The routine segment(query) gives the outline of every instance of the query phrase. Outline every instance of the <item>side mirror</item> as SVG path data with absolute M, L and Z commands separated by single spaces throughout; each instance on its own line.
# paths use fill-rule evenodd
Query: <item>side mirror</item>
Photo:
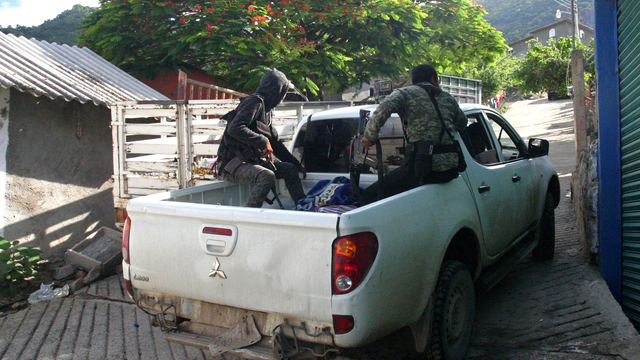
M 549 152 L 549 143 L 547 140 L 536 138 L 530 138 L 528 145 L 528 154 L 530 158 L 538 157 L 547 156 Z

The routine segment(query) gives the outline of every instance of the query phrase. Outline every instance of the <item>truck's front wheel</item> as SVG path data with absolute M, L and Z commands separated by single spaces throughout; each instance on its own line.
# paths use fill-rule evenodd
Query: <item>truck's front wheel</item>
M 535 235 L 538 239 L 539 244 L 532 252 L 533 258 L 539 260 L 548 260 L 553 259 L 555 248 L 555 225 L 554 202 L 554 198 L 550 191 L 546 196 L 543 213 L 538 228 L 536 231 Z
M 445 261 L 442 266 L 434 295 L 434 305 L 430 343 L 424 353 L 426 358 L 432 360 L 439 359 L 454 360 L 463 359 L 468 349 L 475 311 L 475 299 L 473 282 L 468 269 L 464 264 L 454 261 Z

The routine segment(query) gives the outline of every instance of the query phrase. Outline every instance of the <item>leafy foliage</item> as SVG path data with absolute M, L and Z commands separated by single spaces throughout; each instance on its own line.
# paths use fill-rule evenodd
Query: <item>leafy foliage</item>
M 81 33 L 78 29 L 83 21 L 95 8 L 80 5 L 76 5 L 70 10 L 66 10 L 53 19 L 49 20 L 38 26 L 28 27 L 19 25 L 15 28 L 10 27 L 0 29 L 0 31 L 8 34 L 11 33 L 17 36 L 23 36 L 27 38 L 34 38 L 52 43 L 62 44 L 66 44 L 70 46 L 78 45 L 76 38 Z
M 283 72 L 299 87 L 316 94 L 319 90 L 338 91 L 367 82 L 374 77 L 394 78 L 417 64 L 429 62 L 442 72 L 460 70 L 464 64 L 477 60 L 490 61 L 506 50 L 503 37 L 483 19 L 484 11 L 481 6 L 466 0 L 415 2 L 408 0 L 219 0 L 101 0 L 101 7 L 86 19 L 81 38 L 84 45 L 123 69 L 144 78 L 153 77 L 165 71 L 189 67 L 202 68 L 220 79 L 221 84 L 241 90 L 253 90 L 266 69 L 276 67 Z
M 464 71 L 456 75 L 463 77 L 481 80 L 482 86 L 483 104 L 491 97 L 510 86 L 517 86 L 516 82 L 514 78 L 514 74 L 520 63 L 520 59 L 506 54 L 497 59 L 495 62 L 489 63 L 478 61 L 465 67 Z
M 553 39 L 550 39 L 548 45 L 544 45 L 533 39 L 533 45 L 523 59 L 519 67 L 515 72 L 514 75 L 519 84 L 519 91 L 524 93 L 529 92 L 556 91 L 561 98 L 567 94 L 567 78 L 571 71 L 570 66 L 571 60 L 572 42 L 571 37 L 559 38 L 557 42 Z M 582 44 L 577 43 L 575 47 L 585 49 Z
M 557 10 L 569 11 L 568 9 L 560 7 L 554 0 L 475 0 L 486 8 L 487 14 L 485 18 L 489 23 L 504 34 L 506 41 L 510 43 L 526 37 L 529 32 L 552 23 L 559 20 L 555 16 Z M 578 0 L 579 19 L 581 23 L 594 29 L 595 21 L 595 14 L 593 0 Z M 562 18 L 569 18 L 571 16 L 563 13 Z
M 11 294 L 17 293 L 17 286 L 25 285 L 29 278 L 39 278 L 39 274 L 36 269 L 37 262 L 40 261 L 41 250 L 37 248 L 27 247 L 19 247 L 19 241 L 10 242 L 4 238 L 0 236 L 0 284 L 8 283 Z
M 585 81 L 588 82 L 591 80 L 595 80 L 596 78 L 595 62 L 592 58 L 592 60 L 588 62 L 585 66 Z M 591 39 L 589 45 L 584 53 L 585 62 L 591 56 L 595 53 L 595 39 Z

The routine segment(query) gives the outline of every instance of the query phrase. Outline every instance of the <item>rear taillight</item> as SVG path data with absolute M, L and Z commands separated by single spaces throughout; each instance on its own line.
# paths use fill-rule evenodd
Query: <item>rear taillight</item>
M 125 220 L 123 228 L 122 239 L 122 253 L 123 259 L 126 263 L 130 263 L 129 252 L 129 237 L 130 233 L 131 221 L 129 217 L 128 216 Z
M 352 330 L 354 326 L 354 319 L 352 316 L 340 315 L 333 315 L 333 322 L 334 330 L 336 334 L 344 334 Z
M 378 250 L 378 244 L 377 237 L 372 232 L 364 232 L 343 237 L 336 239 L 333 244 L 333 272 L 332 276 L 333 284 L 333 294 L 344 294 L 350 292 L 358 286 L 366 276 L 374 261 Z
M 129 245 L 130 235 L 131 221 L 129 217 L 127 217 L 124 222 L 122 238 L 122 254 L 124 262 L 128 264 L 130 263 L 130 258 Z M 128 295 L 134 300 L 132 285 L 130 280 L 131 278 L 129 273 L 128 281 L 125 276 L 125 289 Z

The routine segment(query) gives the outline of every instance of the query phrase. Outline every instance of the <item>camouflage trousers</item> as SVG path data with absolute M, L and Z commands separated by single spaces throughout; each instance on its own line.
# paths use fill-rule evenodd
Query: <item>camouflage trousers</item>
M 292 198 L 296 202 L 305 196 L 296 166 L 290 163 L 274 160 L 275 171 L 267 167 L 266 162 L 264 165 L 249 163 L 243 163 L 236 168 L 232 173 L 223 172 L 222 179 L 242 184 L 247 184 L 252 185 L 251 193 L 247 203 L 245 206 L 250 207 L 261 207 L 275 183 L 275 179 L 284 179 L 288 190 Z

